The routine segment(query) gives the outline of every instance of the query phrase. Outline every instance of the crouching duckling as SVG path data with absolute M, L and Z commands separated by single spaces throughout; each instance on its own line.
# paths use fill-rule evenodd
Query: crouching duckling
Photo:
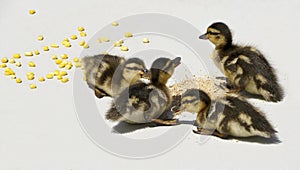
M 83 57 L 82 61 L 84 68 L 87 83 L 89 87 L 95 91 L 95 95 L 99 98 L 106 97 L 104 96 L 113 97 L 112 83 L 113 77 L 115 77 L 116 70 L 120 70 L 119 67 L 126 68 L 125 72 L 129 69 L 134 68 L 134 70 L 129 73 L 133 75 L 137 75 L 142 78 L 145 75 L 143 74 L 148 72 L 146 68 L 144 63 L 140 59 L 134 58 L 136 59 L 130 59 L 126 60 L 122 57 L 106 54 L 104 55 L 97 55 L 89 57 Z M 124 76 L 118 79 L 119 85 L 114 87 L 118 90 L 118 87 L 125 87 L 130 85 L 125 83 L 136 80 L 136 79 L 131 80 L 134 77 L 128 74 L 127 73 L 128 77 Z M 135 69 L 137 66 L 140 69 Z M 116 74 L 123 74 L 119 72 Z
M 283 91 L 281 87 L 278 82 L 277 77 L 272 67 L 261 52 L 255 48 L 251 46 L 244 46 L 236 45 L 232 43 L 232 35 L 230 30 L 226 24 L 219 22 L 214 23 L 207 28 L 207 32 L 199 37 L 201 39 L 207 39 L 215 45 L 215 50 L 212 56 L 212 58 L 218 67 L 229 79 L 234 88 L 230 92 L 239 92 L 243 90 L 253 97 L 262 99 L 267 101 L 276 102 L 283 100 Z
M 206 93 L 201 90 L 197 89 L 190 89 L 185 92 L 182 96 L 181 106 L 181 110 L 183 110 L 194 113 L 198 113 L 197 116 L 196 122 L 198 126 L 197 131 L 193 132 L 200 134 L 211 134 L 218 137 L 225 138 L 228 136 L 241 137 L 260 136 L 265 138 L 269 138 L 273 136 L 276 132 L 272 126 L 265 117 L 263 113 L 245 100 L 241 98 L 236 95 L 231 94 L 227 94 L 224 98 L 219 99 L 215 101 L 211 101 L 210 97 Z
M 124 121 L 130 123 L 142 123 L 155 122 L 160 124 L 169 125 L 173 125 L 177 123 L 177 121 L 173 119 L 167 120 L 158 119 L 163 113 L 167 112 L 171 105 L 172 101 L 172 97 L 166 84 L 167 82 L 174 72 L 175 67 L 180 64 L 181 57 L 178 57 L 172 60 L 167 58 L 161 58 L 157 59 L 153 62 L 150 70 L 151 76 L 150 83 L 141 82 L 134 84 L 123 90 L 119 97 L 115 101 L 115 107 L 113 107 L 107 112 L 106 119 L 113 121 Z

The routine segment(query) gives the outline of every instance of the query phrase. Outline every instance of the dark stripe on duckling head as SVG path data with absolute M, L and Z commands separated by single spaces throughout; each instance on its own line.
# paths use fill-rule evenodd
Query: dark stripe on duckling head
M 174 71 L 174 64 L 171 59 L 165 58 L 158 58 L 152 63 L 151 70 L 151 81 L 154 83 L 162 84 L 166 83 L 166 82 L 172 75 Z M 176 62 L 179 60 L 177 59 L 174 61 Z
M 191 89 L 187 90 L 184 94 L 183 92 L 182 99 L 184 99 L 186 97 L 192 97 L 196 98 L 192 100 L 194 101 L 190 101 L 193 102 L 200 99 L 202 101 L 206 104 L 208 105 L 211 104 L 211 100 L 209 96 L 203 91 L 198 89 Z

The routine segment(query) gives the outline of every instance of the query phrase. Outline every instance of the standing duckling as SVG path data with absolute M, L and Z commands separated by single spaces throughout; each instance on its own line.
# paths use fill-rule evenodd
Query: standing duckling
M 113 121 L 124 121 L 130 123 L 142 123 L 155 122 L 161 124 L 168 125 L 172 125 L 176 124 L 176 120 L 173 119 L 169 120 L 163 120 L 159 118 L 163 113 L 167 112 L 171 105 L 172 101 L 172 97 L 166 84 L 167 82 L 174 72 L 175 67 L 180 64 L 181 57 L 178 57 L 172 60 L 167 58 L 160 58 L 155 60 L 152 65 L 150 70 L 151 76 L 150 83 L 146 83 L 142 82 L 134 84 L 124 90 L 120 95 L 115 101 L 115 107 L 113 107 L 107 112 L 106 119 Z
M 239 92 L 243 90 L 252 96 L 258 98 L 268 101 L 275 102 L 280 102 L 283 98 L 283 91 L 278 82 L 277 77 L 272 67 L 260 51 L 255 48 L 251 46 L 242 46 L 236 45 L 232 43 L 232 35 L 230 30 L 226 24 L 219 22 L 214 23 L 208 27 L 207 32 L 199 37 L 201 39 L 207 39 L 212 42 L 215 46 L 215 50 L 212 56 L 212 58 L 220 70 L 227 76 L 231 83 L 235 87 L 230 92 Z
M 123 57 L 116 56 L 107 54 L 103 55 L 97 55 L 89 57 L 84 57 L 82 60 L 85 72 L 86 80 L 89 87 L 95 91 L 95 95 L 99 98 L 106 97 L 104 96 L 112 97 L 113 95 L 112 84 L 113 77 L 116 76 L 116 70 L 120 67 L 128 67 L 126 66 L 133 64 L 131 65 L 137 64 L 142 69 L 140 70 L 134 70 L 132 74 L 136 73 L 135 75 L 137 74 L 141 76 L 141 71 L 143 71 L 147 73 L 144 63 L 139 59 L 130 59 L 126 61 Z M 131 76 L 127 77 L 123 77 L 123 79 L 130 79 L 131 81 Z M 125 83 L 121 84 L 119 85 L 125 86 Z M 120 73 L 118 72 L 118 74 L 122 74 Z
M 206 93 L 201 90 L 197 89 L 190 89 L 185 92 L 182 96 L 181 105 L 181 110 L 185 110 L 194 113 L 198 113 L 196 121 L 198 126 L 198 130 L 193 132 L 200 134 L 204 134 L 217 136 L 222 138 L 226 138 L 228 136 L 241 137 L 260 136 L 265 138 L 269 138 L 273 136 L 276 132 L 272 126 L 265 117 L 263 113 L 245 100 L 241 98 L 236 95 L 231 94 L 227 94 L 224 98 L 218 99 L 215 101 L 211 101 L 210 97 Z

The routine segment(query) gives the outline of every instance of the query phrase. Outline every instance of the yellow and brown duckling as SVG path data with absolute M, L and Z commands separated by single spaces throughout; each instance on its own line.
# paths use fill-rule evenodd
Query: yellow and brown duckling
M 173 125 L 177 123 L 177 121 L 173 119 L 171 120 L 164 120 L 160 119 L 161 115 L 170 109 L 172 101 L 172 97 L 166 84 L 167 82 L 174 72 L 175 67 L 180 64 L 181 57 L 178 57 L 172 60 L 167 58 L 161 58 L 157 59 L 153 62 L 150 70 L 151 76 L 150 83 L 141 82 L 134 84 L 127 88 L 123 90 L 119 97 L 115 100 L 115 106 L 113 107 L 107 112 L 106 119 L 113 121 L 124 121 L 130 123 L 142 123 L 155 122 L 160 124 L 169 125 Z
M 255 48 L 251 46 L 244 46 L 236 45 L 232 43 L 232 35 L 230 30 L 226 24 L 219 22 L 214 23 L 207 28 L 207 32 L 199 37 L 201 39 L 207 39 L 215 45 L 215 50 L 212 56 L 212 58 L 217 66 L 226 76 L 230 81 L 234 88 L 230 92 L 241 92 L 243 91 L 249 94 L 250 96 L 268 101 L 274 102 L 278 102 L 282 100 L 284 96 L 283 91 L 280 85 L 279 85 L 277 77 L 272 67 L 261 52 Z
M 116 76 L 116 72 L 120 68 L 126 68 L 130 69 L 131 66 L 137 65 L 141 70 L 135 70 L 130 73 L 132 74 L 142 76 L 141 72 L 148 73 L 144 63 L 138 58 L 126 60 L 122 57 L 106 54 L 104 55 L 97 55 L 89 57 L 83 57 L 82 62 L 84 67 L 86 79 L 88 86 L 95 91 L 95 95 L 99 98 L 106 97 L 104 96 L 113 97 L 112 82 L 114 77 Z M 123 83 L 118 86 L 114 86 L 117 90 L 117 87 L 126 86 L 124 82 L 128 82 L 125 80 L 132 80 L 132 76 L 126 77 L 117 80 Z M 119 71 L 117 74 L 123 74 Z
M 228 136 L 241 137 L 260 136 L 265 138 L 269 138 L 273 136 L 276 132 L 272 126 L 261 111 L 252 105 L 242 98 L 234 94 L 228 94 L 223 98 L 218 99 L 212 102 L 210 98 L 204 91 L 197 89 L 190 89 L 185 92 L 182 96 L 181 105 L 181 110 L 193 113 L 198 113 L 196 121 L 198 126 L 197 131 L 194 131 L 195 133 L 200 134 L 212 135 L 224 138 Z

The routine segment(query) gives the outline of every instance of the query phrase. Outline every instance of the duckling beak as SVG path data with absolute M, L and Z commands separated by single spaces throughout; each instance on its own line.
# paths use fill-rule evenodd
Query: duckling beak
M 149 70 L 148 69 L 144 69 L 142 72 L 142 78 L 150 80 L 151 78 L 151 74 Z
M 208 39 L 206 33 L 200 36 L 199 35 L 199 39 L 207 40 Z
M 176 67 L 181 64 L 181 57 L 176 57 L 176 58 L 172 60 L 172 61 L 174 65 L 174 67 Z

